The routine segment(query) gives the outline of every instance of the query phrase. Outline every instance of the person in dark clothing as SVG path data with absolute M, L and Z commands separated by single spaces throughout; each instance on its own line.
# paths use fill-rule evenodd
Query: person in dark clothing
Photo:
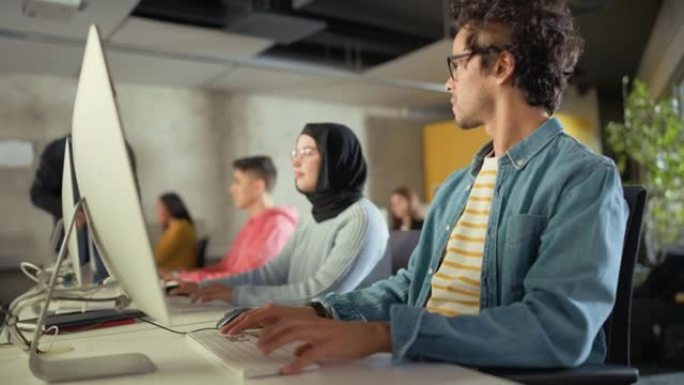
M 30 191 L 30 197 L 33 205 L 43 210 L 52 216 L 55 226 L 62 217 L 62 182 L 66 142 L 71 135 L 67 135 L 54 140 L 47 145 L 41 154 L 39 163 Z M 85 214 L 79 210 L 76 214 L 76 224 L 81 266 L 87 264 L 90 260 L 87 231 L 85 229 Z M 94 256 L 95 272 L 94 281 L 99 282 L 109 276 L 99 256 Z M 136 169 L 135 157 L 130 145 L 126 143 L 127 152 L 134 174 Z M 74 178 L 74 203 L 78 201 L 80 197 L 75 177 Z M 63 231 L 57 239 L 62 239 L 64 235 Z

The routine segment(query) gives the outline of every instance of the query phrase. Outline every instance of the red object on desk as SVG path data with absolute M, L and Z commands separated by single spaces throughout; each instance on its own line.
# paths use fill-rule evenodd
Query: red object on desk
M 60 333 L 72 333 L 93 330 L 112 327 L 127 325 L 136 323 L 137 320 L 134 318 L 128 318 L 126 319 L 120 319 L 108 321 L 104 321 L 96 324 L 72 326 L 60 328 Z

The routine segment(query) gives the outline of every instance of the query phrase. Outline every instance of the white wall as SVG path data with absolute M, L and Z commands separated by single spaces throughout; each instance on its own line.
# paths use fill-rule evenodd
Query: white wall
M 210 252 L 222 252 L 225 245 L 222 241 L 226 236 L 225 231 L 228 213 L 231 207 L 230 202 L 225 192 L 225 176 L 222 167 L 224 138 L 230 130 L 223 116 L 228 99 L 226 95 L 186 89 L 119 84 L 117 88 L 120 111 L 127 136 L 135 152 L 144 211 L 148 222 L 153 222 L 157 197 L 166 191 L 175 191 L 185 200 L 203 236 L 211 237 Z
M 679 75 L 676 71 L 684 65 L 684 1 L 678 0 L 665 0 L 663 2 L 641 61 L 637 77 L 646 82 L 653 97 L 658 97 L 670 92 L 671 81 L 677 81 L 673 77 Z
M 154 207 L 158 195 L 166 191 L 177 191 L 186 201 L 202 232 L 211 237 L 209 254 L 219 256 L 226 251 L 245 218 L 244 214 L 234 209 L 226 192 L 231 176 L 233 158 L 260 154 L 271 155 L 278 169 L 279 179 L 274 193 L 275 203 L 295 206 L 304 216 L 311 210 L 308 201 L 295 190 L 289 154 L 301 129 L 309 122 L 336 122 L 348 125 L 358 135 L 366 154 L 373 151 L 373 159 L 383 159 L 385 166 L 392 149 L 368 140 L 369 121 L 373 121 L 374 109 L 324 102 L 245 94 L 232 95 L 189 89 L 117 83 L 116 91 L 125 132 L 136 155 L 144 214 L 148 222 L 154 222 Z M 47 241 L 52 225 L 48 215 L 30 204 L 29 191 L 38 158 L 44 146 L 53 139 L 69 132 L 76 86 L 76 80 L 63 78 L 0 74 L 0 119 L 3 123 L 0 140 L 19 139 L 31 141 L 35 146 L 35 160 L 32 168 L 12 170 L 0 168 L 0 212 L 6 220 L 0 221 L 0 266 L 16 265 L 18 260 L 43 261 L 48 252 Z M 383 180 L 373 190 L 370 179 L 366 192 L 383 191 L 396 186 L 382 186 Z M 386 196 L 370 196 L 380 204 L 385 204 Z M 382 109 L 383 116 L 392 116 L 393 110 Z M 370 175 L 374 175 L 373 164 L 369 161 Z M 406 126 L 400 118 L 395 124 Z
M 66 132 L 70 119 L 75 92 L 75 87 L 62 79 L 37 77 L 28 82 L 25 77 L 4 76 L 0 78 L 0 121 L 2 125 L 0 132 L 0 140 L 17 139 L 29 141 L 35 144 L 34 150 L 36 159 L 48 138 L 59 136 Z M 0 251 L 0 255 L 5 262 L 0 261 L 0 266 L 8 264 L 15 265 L 30 256 L 35 261 L 48 253 L 48 241 L 52 227 L 52 220 L 48 215 L 34 209 L 30 203 L 29 190 L 33 174 L 31 169 L 14 169 L 0 168 Z

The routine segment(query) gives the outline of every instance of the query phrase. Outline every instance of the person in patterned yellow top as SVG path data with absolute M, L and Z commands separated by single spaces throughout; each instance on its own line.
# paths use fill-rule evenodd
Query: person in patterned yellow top
M 163 233 L 156 245 L 154 251 L 155 260 L 158 268 L 161 272 L 181 269 L 187 269 L 195 267 L 197 262 L 197 240 L 193 221 L 189 212 L 181 198 L 175 193 L 166 193 L 159 197 L 157 204 L 157 218 L 163 229 Z

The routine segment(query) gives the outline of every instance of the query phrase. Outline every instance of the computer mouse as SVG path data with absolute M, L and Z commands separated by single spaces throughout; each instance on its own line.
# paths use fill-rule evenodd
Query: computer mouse
M 234 319 L 241 314 L 247 311 L 252 310 L 252 308 L 246 307 L 237 307 L 233 308 L 224 314 L 219 320 L 216 325 L 216 328 L 219 329 L 231 322 Z

